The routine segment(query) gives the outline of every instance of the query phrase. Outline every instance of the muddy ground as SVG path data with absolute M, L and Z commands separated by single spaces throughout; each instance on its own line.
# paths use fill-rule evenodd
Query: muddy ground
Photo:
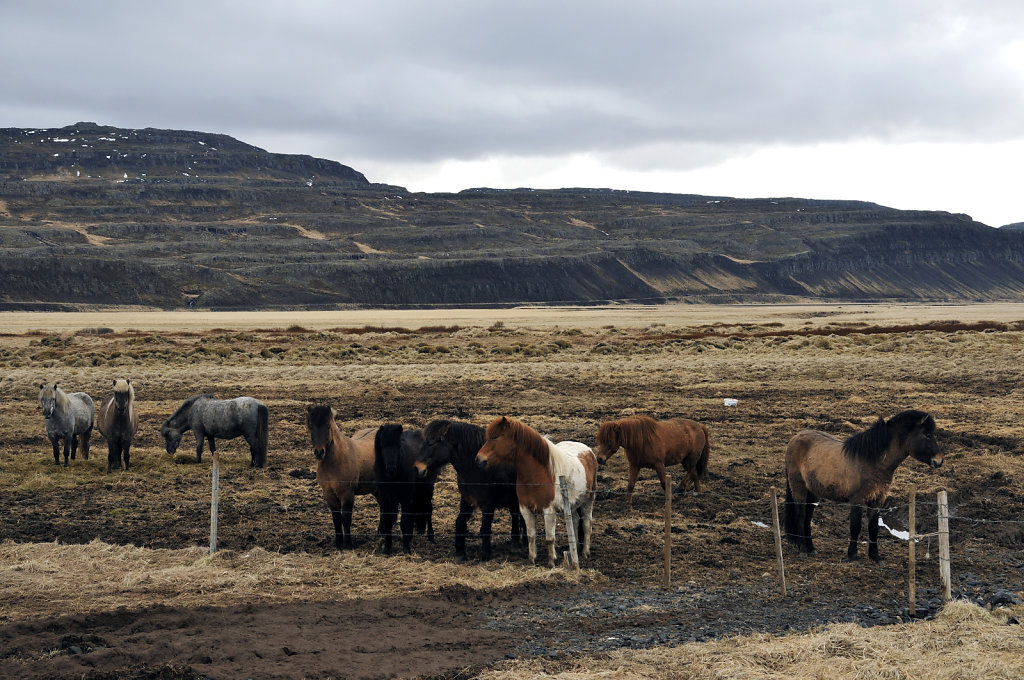
M 808 426 L 844 437 L 909 407 L 934 414 L 948 462 L 936 471 L 910 461 L 898 470 L 884 523 L 906 530 L 909 486 L 918 488 L 918 532 L 936 530 L 935 491 L 948 489 L 952 508 L 953 592 L 988 605 L 1016 599 L 1024 592 L 1024 448 L 1018 433 L 1021 330 L 1013 323 L 986 330 L 861 330 L 836 322 L 834 335 L 783 335 L 795 320 L 760 326 L 556 329 L 520 327 L 315 332 L 105 333 L 11 335 L 1 338 L 0 445 L 5 491 L 0 497 L 0 539 L 27 542 L 103 542 L 165 549 L 209 543 L 209 453 L 196 465 L 188 433 L 177 455 L 166 454 L 156 429 L 184 398 L 201 391 L 259 397 L 271 410 L 271 442 L 267 469 L 253 470 L 241 441 L 224 442 L 218 540 L 223 549 L 333 554 L 330 521 L 317 488 L 303 417 L 308 403 L 331 403 L 344 432 L 393 420 L 418 427 L 439 416 L 485 424 L 497 415 L 514 415 L 554 438 L 592 442 L 599 423 L 633 412 L 663 418 L 683 415 L 706 423 L 713 437 L 709 479 L 703 492 L 673 498 L 671 586 L 663 588 L 663 495 L 651 470 L 644 472 L 631 508 L 624 501 L 626 466 L 621 452 L 600 470 L 591 567 L 598 574 L 585 585 L 527 585 L 503 589 L 454 588 L 432 597 L 175 609 L 123 609 L 60 617 L 54 610 L 0 623 L 0 674 L 33 677 L 472 677 L 474 669 L 507 657 L 553 656 L 704 640 L 753 631 L 786 632 L 839 620 L 888 625 L 908 620 L 906 543 L 881 530 L 884 565 L 844 561 L 849 508 L 824 502 L 815 516 L 816 555 L 802 560 L 786 545 L 787 598 L 781 597 L 771 525 L 770 488 L 784 489 L 782 453 L 791 434 Z M 136 385 L 143 427 L 130 471 L 106 475 L 104 440 L 95 438 L 92 459 L 54 467 L 35 399 L 38 383 L 49 379 L 100 398 L 114 377 L 130 377 Z M 450 469 L 435 489 L 435 542 L 416 536 L 413 553 L 426 565 L 451 559 L 457 492 Z M 931 616 L 941 604 L 936 543 L 924 540 L 918 550 L 917 616 Z M 376 505 L 366 496 L 355 504 L 356 551 L 375 551 Z M 506 514 L 495 521 L 495 563 L 526 564 L 525 549 L 510 544 Z M 796 329 L 821 329 L 817 319 L 796 320 Z

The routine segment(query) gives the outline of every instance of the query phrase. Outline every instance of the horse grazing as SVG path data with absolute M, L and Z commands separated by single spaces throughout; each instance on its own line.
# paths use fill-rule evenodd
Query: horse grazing
M 174 454 L 179 445 L 184 431 L 192 429 L 196 440 L 196 463 L 201 462 L 205 438 L 208 442 L 211 453 L 215 452 L 215 438 L 230 439 L 242 436 L 250 447 L 251 466 L 262 468 L 265 464 L 268 440 L 268 409 L 258 400 L 251 397 L 241 397 L 229 400 L 220 400 L 209 394 L 201 394 L 186 400 L 171 417 L 162 424 L 160 431 L 165 439 L 166 449 L 169 454 Z
M 580 442 L 566 441 L 556 444 L 515 418 L 499 417 L 490 423 L 485 433 L 486 441 L 476 455 L 476 462 L 483 467 L 508 462 L 514 465 L 517 473 L 516 484 L 517 496 L 529 539 L 529 555 L 531 562 L 535 564 L 537 555 L 535 513 L 542 513 L 548 547 L 548 566 L 553 567 L 556 559 L 555 536 L 557 513 L 565 512 L 558 480 L 563 477 L 567 482 L 572 521 L 578 522 L 578 534 L 583 544 L 583 557 L 588 558 L 590 554 L 593 503 L 595 498 L 597 461 L 592 449 Z
M 798 546 L 802 556 L 814 552 L 811 536 L 811 519 L 815 503 L 822 498 L 851 504 L 849 545 L 847 559 L 857 559 L 857 540 L 860 533 L 863 507 L 869 508 L 869 558 L 880 563 L 877 542 L 879 513 L 886 500 L 896 468 L 909 456 L 936 468 L 942 465 L 943 457 L 935 438 L 935 420 L 927 413 L 916 410 L 906 410 L 885 421 L 881 418 L 869 428 L 842 441 L 824 432 L 812 430 L 801 431 L 790 440 L 785 453 L 786 489 L 785 518 L 787 537 Z
M 434 481 L 428 478 L 420 478 L 414 465 L 423 443 L 423 435 L 419 429 L 405 430 L 401 424 L 384 424 L 377 430 L 374 440 L 374 477 L 380 510 L 378 537 L 383 537 L 385 553 L 391 555 L 392 543 L 392 531 L 400 506 L 401 510 L 400 526 L 402 535 L 403 552 L 409 555 L 414 527 L 418 523 L 432 534 L 432 526 L 430 519 Z
M 700 481 L 706 480 L 709 452 L 708 428 L 692 420 L 681 418 L 658 421 L 646 416 L 630 416 L 620 420 L 605 422 L 598 428 L 596 452 L 597 460 L 603 465 L 620 447 L 624 449 L 629 465 L 629 478 L 627 488 L 627 504 L 631 503 L 634 488 L 641 468 L 653 468 L 660 478 L 662 490 L 666 488 L 666 466 L 681 464 L 687 473 L 680 481 L 678 489 L 680 494 L 691 481 L 695 492 L 700 492 Z
M 376 494 L 376 485 L 374 479 L 374 441 L 377 428 L 362 429 L 349 438 L 342 434 L 334 419 L 334 413 L 331 407 L 323 405 L 310 405 L 307 409 L 307 426 L 317 463 L 317 480 L 322 490 L 324 500 L 330 510 L 335 532 L 335 546 L 340 550 L 353 547 L 351 535 L 351 521 L 355 495 Z
M 123 458 L 123 470 L 129 470 L 130 448 L 138 428 L 138 419 L 134 404 L 134 389 L 129 380 L 113 380 L 114 394 L 103 403 L 97 417 L 97 428 L 107 441 L 108 455 L 107 474 L 115 467 L 121 470 Z
M 75 459 L 80 441 L 85 461 L 89 459 L 89 444 L 95 416 L 94 402 L 88 394 L 83 392 L 65 393 L 56 382 L 51 385 L 47 384 L 40 384 L 39 400 L 46 425 L 47 435 L 52 445 L 54 463 L 60 465 L 60 442 L 64 444 L 63 454 L 65 467 L 69 466 L 69 459 Z
M 492 557 L 491 530 L 495 508 L 508 508 L 511 521 L 511 540 L 513 545 L 518 545 L 525 532 L 516 491 L 516 468 L 510 464 L 497 464 L 484 469 L 476 465 L 475 456 L 485 442 L 485 429 L 472 424 L 440 419 L 429 423 L 423 431 L 424 443 L 415 465 L 421 477 L 436 477 L 449 462 L 456 471 L 460 498 L 460 506 L 455 525 L 455 559 L 460 562 L 466 559 L 467 526 L 475 507 L 481 510 L 481 560 L 486 561 Z

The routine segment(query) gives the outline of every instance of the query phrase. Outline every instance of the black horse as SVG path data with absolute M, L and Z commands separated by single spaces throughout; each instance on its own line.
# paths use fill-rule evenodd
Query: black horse
M 508 508 L 511 519 L 511 539 L 514 546 L 525 538 L 525 526 L 520 513 L 516 489 L 516 469 L 510 465 L 499 465 L 483 469 L 476 464 L 475 457 L 485 440 L 484 429 L 476 425 L 448 420 L 433 420 L 423 431 L 424 443 L 416 462 L 416 468 L 422 478 L 435 477 L 449 463 L 455 468 L 461 497 L 460 507 L 455 526 L 455 556 L 457 561 L 465 561 L 467 526 L 475 506 L 481 509 L 481 560 L 491 559 L 491 530 L 495 508 Z
M 420 430 L 405 430 L 401 424 L 384 424 L 377 430 L 374 443 L 374 475 L 377 496 L 380 508 L 380 516 L 377 533 L 379 537 L 383 537 L 385 554 L 390 554 L 392 550 L 392 532 L 400 507 L 401 511 L 400 527 L 402 535 L 403 553 L 411 553 L 411 541 L 414 528 L 418 525 L 432 537 L 433 531 L 430 516 L 434 483 L 430 478 L 420 479 L 414 464 L 423 444 L 423 437 Z

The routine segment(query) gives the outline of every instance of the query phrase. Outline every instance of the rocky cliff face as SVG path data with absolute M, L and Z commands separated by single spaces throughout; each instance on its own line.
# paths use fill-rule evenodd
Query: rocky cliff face
M 448 305 L 685 300 L 718 302 L 792 300 L 973 300 L 1024 299 L 1024 231 L 988 228 L 965 216 L 939 212 L 899 211 L 864 202 L 780 198 L 756 200 L 587 189 L 550 191 L 473 189 L 457 194 L 416 194 L 397 187 L 370 183 L 359 173 L 334 161 L 270 153 L 222 135 L 182 131 L 118 129 L 83 123 L 55 130 L 0 129 L 0 307 L 42 308 L 49 305 L 142 304 L 161 306 L 246 307 L 337 305 Z

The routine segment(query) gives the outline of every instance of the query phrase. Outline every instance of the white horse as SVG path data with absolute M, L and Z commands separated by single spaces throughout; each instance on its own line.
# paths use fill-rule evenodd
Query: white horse
M 529 540 L 529 556 L 532 563 L 537 561 L 535 513 L 543 514 L 546 538 L 548 543 L 548 567 L 553 567 L 556 559 L 555 531 L 558 514 L 565 512 L 560 488 L 556 486 L 560 477 L 567 481 L 572 522 L 578 527 L 578 536 L 583 545 L 582 553 L 584 558 L 589 558 L 592 527 L 592 514 L 596 488 L 597 459 L 591 448 L 579 442 L 565 441 L 556 444 L 520 421 L 512 418 L 501 417 L 494 420 L 486 429 L 486 440 L 476 457 L 477 463 L 484 467 L 507 462 L 513 464 L 517 470 L 516 489 Z
M 94 422 L 95 407 L 92 398 L 85 392 L 66 393 L 55 384 L 40 384 L 39 399 L 43 415 L 46 421 L 46 433 L 52 445 L 55 464 L 60 464 L 60 441 L 64 443 L 64 467 L 69 466 L 69 459 L 75 459 L 80 438 L 84 460 L 89 460 L 89 443 Z

